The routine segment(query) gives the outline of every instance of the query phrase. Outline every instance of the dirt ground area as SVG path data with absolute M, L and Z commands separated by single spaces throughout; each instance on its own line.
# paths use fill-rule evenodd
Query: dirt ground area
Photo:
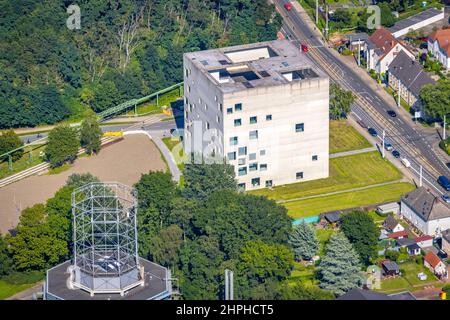
M 59 174 L 51 175 L 32 176 L 2 188 L 0 188 L 0 231 L 3 235 L 17 224 L 21 210 L 38 203 L 43 203 L 49 198 L 53 196 L 56 191 L 64 185 L 68 177 L 74 173 L 90 173 L 97 177 L 102 181 L 113 182 L 117 181 L 128 185 L 132 185 L 137 182 L 142 174 L 151 171 L 166 170 L 166 164 L 162 159 L 159 151 L 152 141 L 149 140 L 147 136 L 139 134 L 126 136 L 124 140 L 106 147 L 96 156 L 79 158 L 71 168 Z

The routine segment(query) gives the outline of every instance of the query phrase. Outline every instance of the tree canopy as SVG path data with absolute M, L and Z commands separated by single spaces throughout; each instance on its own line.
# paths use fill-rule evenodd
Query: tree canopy
M 97 117 L 92 114 L 85 118 L 82 122 L 80 132 L 80 142 L 82 147 L 85 148 L 87 154 L 98 153 L 100 150 L 101 144 L 101 140 L 103 133 L 101 129 Z
M 351 109 L 351 104 L 354 102 L 355 98 L 351 91 L 347 91 L 341 88 L 338 84 L 332 83 L 330 86 L 330 119 L 337 119 L 346 118 L 348 113 L 350 113 Z
M 13 131 L 15 130 L 6 130 L 0 134 L 0 155 L 21 147 L 23 143 L 19 136 Z M 16 161 L 21 158 L 23 154 L 23 150 L 21 149 L 22 150 L 18 150 L 11 154 L 12 160 L 12 161 Z M 8 161 L 8 157 L 0 159 L 0 161 Z
M 420 92 L 420 99 L 423 106 L 423 110 L 425 114 L 432 117 L 436 119 L 443 119 L 444 115 L 449 115 L 450 111 L 450 79 L 444 79 L 446 80 L 441 80 L 435 85 L 431 85 L 431 84 L 423 86 Z
M 321 259 L 319 267 L 320 288 L 330 291 L 339 296 L 353 288 L 360 287 L 362 283 L 362 277 L 360 273 L 360 261 L 357 253 L 349 241 L 342 232 L 338 232 L 333 234 L 326 246 L 326 254 Z
M 80 145 L 79 138 L 76 129 L 73 128 L 67 125 L 60 125 L 51 130 L 48 136 L 48 142 L 45 149 L 45 152 L 47 159 L 52 167 L 57 167 L 67 162 L 73 162 L 76 158 Z
M 0 0 L 2 11 L 2 22 L 0 26 L 0 128 L 5 128 L 55 123 L 70 116 L 79 117 L 86 110 L 102 111 L 125 101 L 145 95 L 182 81 L 182 53 L 238 44 L 276 39 L 276 33 L 281 25 L 281 17 L 275 13 L 274 6 L 263 0 L 205 0 L 128 0 L 118 1 L 84 0 L 77 1 L 81 14 L 81 29 L 71 30 L 65 26 L 69 15 L 66 11 L 71 2 L 54 0 L 42 2 L 37 0 L 19 1 Z
M 309 224 L 303 221 L 303 222 L 295 226 L 292 230 L 289 236 L 289 243 L 292 247 L 294 251 L 296 259 L 310 260 L 316 255 L 319 248 L 319 242 L 316 235 L 315 229 Z
M 342 216 L 342 220 L 341 229 L 355 249 L 364 264 L 369 265 L 372 258 L 376 258 L 377 254 L 377 247 L 379 234 L 379 230 L 371 217 L 365 212 L 359 211 L 355 211 Z

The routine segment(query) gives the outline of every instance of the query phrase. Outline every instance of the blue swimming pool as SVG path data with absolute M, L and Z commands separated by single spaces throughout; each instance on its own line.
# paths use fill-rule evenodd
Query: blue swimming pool
M 312 216 L 310 217 L 303 218 L 299 219 L 295 219 L 293 222 L 293 225 L 297 225 L 303 222 L 303 221 L 307 223 L 316 223 L 320 221 L 320 216 Z

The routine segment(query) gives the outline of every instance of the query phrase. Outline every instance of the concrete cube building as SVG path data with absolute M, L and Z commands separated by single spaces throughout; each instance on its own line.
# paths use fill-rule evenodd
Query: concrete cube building
M 249 190 L 329 177 L 329 78 L 320 70 L 314 67 L 310 59 L 292 43 L 286 40 L 273 41 L 188 53 L 184 54 L 184 90 L 185 100 L 184 145 L 186 153 L 195 154 L 223 159 L 234 166 L 240 189 Z

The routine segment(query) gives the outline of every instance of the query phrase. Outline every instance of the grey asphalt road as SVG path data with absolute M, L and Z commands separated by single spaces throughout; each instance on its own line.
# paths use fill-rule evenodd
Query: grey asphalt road
M 386 136 L 391 140 L 394 148 L 400 151 L 411 162 L 413 167 L 418 171 L 421 164 L 425 168 L 428 163 L 434 170 L 429 170 L 423 169 L 423 175 L 429 181 L 436 193 L 443 193 L 444 191 L 436 182 L 437 175 L 449 175 L 449 168 L 437 157 L 428 141 L 429 137 L 425 136 L 407 121 L 402 120 L 400 117 L 392 118 L 385 112 L 389 108 L 376 91 L 364 81 L 350 68 L 329 51 L 333 50 L 323 45 L 322 40 L 318 38 L 311 28 L 298 14 L 295 10 L 288 12 L 282 6 L 289 1 L 283 0 L 274 0 L 282 13 L 283 18 L 285 22 L 283 26 L 287 32 L 291 40 L 299 46 L 301 42 L 307 41 L 310 45 L 314 46 L 322 57 L 333 64 L 333 68 L 339 71 L 345 80 L 345 85 L 351 88 L 353 92 L 364 93 L 363 97 L 372 105 L 381 117 L 394 125 L 396 132 L 386 132 Z M 383 129 L 376 117 L 363 106 L 358 104 L 354 104 L 352 110 L 358 117 L 381 133 Z M 404 139 L 413 148 L 420 152 L 426 160 L 418 159 L 404 145 Z M 313 54 L 309 53 L 310 57 L 316 62 L 317 66 L 324 70 L 327 74 L 331 72 L 320 63 Z

